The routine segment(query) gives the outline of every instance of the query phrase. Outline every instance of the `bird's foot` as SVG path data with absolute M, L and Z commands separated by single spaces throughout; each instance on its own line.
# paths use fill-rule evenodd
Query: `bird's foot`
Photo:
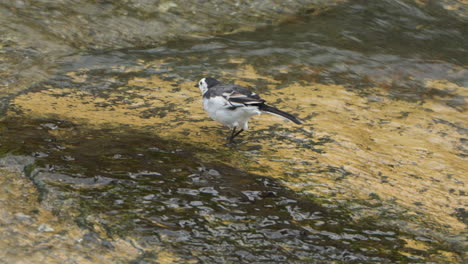
M 223 145 L 229 147 L 233 147 L 237 145 L 233 138 L 232 137 L 228 137 L 227 140 L 227 142 Z

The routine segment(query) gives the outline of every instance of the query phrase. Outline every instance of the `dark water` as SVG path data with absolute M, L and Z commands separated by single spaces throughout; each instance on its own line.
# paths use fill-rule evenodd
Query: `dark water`
M 2 134 L 1 153 L 31 155 L 37 158 L 36 166 L 31 169 L 30 176 L 39 186 L 45 203 L 59 214 L 71 214 L 81 226 L 92 229 L 101 225 L 109 237 L 136 237 L 141 244 L 166 247 L 186 259 L 206 263 L 326 263 L 333 261 L 348 263 L 396 263 L 423 262 L 429 252 L 405 249 L 401 237 L 413 237 L 395 228 L 382 228 L 372 222 L 352 220 L 347 209 L 298 195 L 275 181 L 215 162 L 195 158 L 195 153 L 210 153 L 210 149 L 167 141 L 127 128 L 120 130 L 86 130 L 75 124 L 53 119 L 27 120 L 4 120 L 0 127 Z M 219 76 L 223 72 L 225 80 L 235 80 L 236 63 L 231 63 L 230 59 L 241 59 L 261 74 L 272 76 L 286 85 L 293 82 L 314 82 L 330 84 L 343 84 L 351 91 L 367 96 L 375 94 L 374 86 L 387 87 L 387 96 L 400 100 L 419 101 L 436 96 L 457 110 L 467 106 L 465 99 L 454 91 L 428 89 L 425 84 L 426 79 L 445 79 L 465 87 L 468 83 L 466 39 L 468 24 L 433 2 L 422 8 L 411 1 L 354 1 L 340 5 L 318 16 L 298 17 L 290 23 L 249 32 L 198 40 L 179 38 L 161 46 L 147 43 L 131 48 L 115 50 L 82 51 L 60 57 L 56 75 L 27 89 L 40 90 L 48 85 L 92 91 L 98 97 L 106 98 L 130 78 L 157 75 L 162 78 L 195 81 L 204 76 Z M 63 73 L 79 71 L 88 75 L 87 83 L 77 84 Z M 142 67 L 140 61 L 149 62 L 163 59 L 168 66 L 158 70 Z M 257 79 L 257 91 L 267 92 L 265 83 Z M 139 68 L 138 72 L 125 72 L 119 66 Z M 55 137 L 51 130 L 65 132 Z M 404 256 L 402 252 L 411 253 L 414 257 Z M 286 74 L 280 72 L 284 68 L 290 71 Z
M 215 162 L 210 163 L 194 157 L 190 151 L 207 154 L 210 150 L 161 140 L 150 135 L 128 129 L 116 130 L 83 130 L 78 126 L 60 120 L 44 119 L 31 122 L 26 126 L 17 120 L 6 121 L 0 131 L 7 138 L 15 134 L 20 146 L 12 142 L 0 141 L 2 148 L 10 150 L 13 154 L 30 153 L 37 158 L 36 165 L 28 169 L 28 174 L 41 190 L 42 203 L 64 217 L 74 217 L 80 226 L 93 230 L 99 226 L 112 238 L 131 236 L 137 238 L 139 243 L 148 247 L 162 246 L 188 261 L 195 260 L 205 263 L 301 263 L 337 260 L 352 263 L 373 263 L 377 262 L 420 261 L 421 257 L 410 258 L 403 256 L 400 252 L 415 253 L 405 248 L 401 238 L 407 236 L 397 229 L 382 227 L 364 220 L 354 222 L 346 209 L 332 204 L 321 205 L 309 197 L 298 195 L 272 179 L 252 174 Z M 51 131 L 64 132 L 64 136 L 52 136 Z

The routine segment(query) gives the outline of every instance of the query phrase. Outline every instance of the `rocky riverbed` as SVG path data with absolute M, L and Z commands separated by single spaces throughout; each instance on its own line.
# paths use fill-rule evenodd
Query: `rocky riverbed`
M 240 2 L 202 1 L 191 7 L 176 1 L 128 1 L 121 4 L 90 1 L 85 5 L 64 1 L 36 5 L 25 0 L 0 4 L 4 29 L 0 48 L 2 61 L 2 111 L 0 147 L 0 236 L 0 263 L 97 263 L 463 263 L 466 251 L 467 111 L 466 28 L 466 3 L 462 1 L 387 1 L 372 4 L 367 1 L 252 1 L 249 5 Z M 204 114 L 198 89 L 192 86 L 204 75 L 249 87 L 269 102 L 300 117 L 305 123 L 299 126 L 268 115 L 256 117 L 234 147 L 224 145 L 227 131 Z M 235 18 L 217 24 L 213 22 L 229 15 Z

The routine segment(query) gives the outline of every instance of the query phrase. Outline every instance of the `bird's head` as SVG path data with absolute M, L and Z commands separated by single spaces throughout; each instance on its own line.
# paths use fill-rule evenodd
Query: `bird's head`
M 201 89 L 202 94 L 205 94 L 208 90 L 210 88 L 217 85 L 221 83 L 219 81 L 215 79 L 210 77 L 205 77 L 207 78 L 202 78 L 195 86 L 195 87 L 199 87 L 200 91 Z

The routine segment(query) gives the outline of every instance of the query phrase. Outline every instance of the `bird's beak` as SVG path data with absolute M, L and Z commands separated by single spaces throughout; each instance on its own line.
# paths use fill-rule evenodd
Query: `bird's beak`
M 198 84 L 195 84 L 194 87 L 198 87 Z

